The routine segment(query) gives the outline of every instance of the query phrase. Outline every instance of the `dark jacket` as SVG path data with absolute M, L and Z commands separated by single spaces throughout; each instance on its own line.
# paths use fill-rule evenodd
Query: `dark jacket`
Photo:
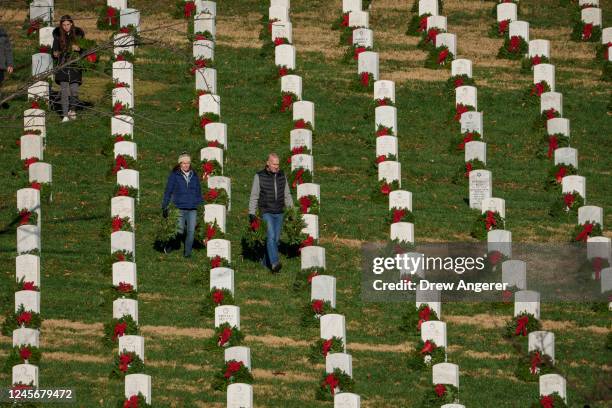
M 62 82 L 77 83 L 82 84 L 82 70 L 77 65 L 73 63 L 59 70 L 55 74 L 55 81 L 58 85 Z M 71 46 L 76 39 L 70 39 L 66 50 L 63 53 L 60 47 L 60 28 L 56 27 L 53 32 L 53 41 L 52 52 L 60 51 L 60 55 L 56 60 L 56 64 L 60 65 L 74 58 L 74 52 L 71 51 Z M 86 33 L 80 28 L 75 26 L 75 36 L 78 38 L 84 38 Z M 81 50 L 79 54 L 83 54 L 85 50 Z
M 162 209 L 166 209 L 168 206 L 171 200 L 178 209 L 188 210 L 189 209 L 197 209 L 203 202 L 200 180 L 195 171 L 191 170 L 191 176 L 188 184 L 183 175 L 182 171 L 179 169 L 171 172 L 168 178 L 162 204 Z
M 0 27 L 0 70 L 6 70 L 8 66 L 13 66 L 13 56 L 11 43 L 7 33 Z
M 256 173 L 253 182 L 249 203 L 249 214 L 255 215 L 258 208 L 262 214 L 267 213 L 278 214 L 283 213 L 285 207 L 293 207 L 293 202 L 286 177 L 281 169 L 276 173 L 272 173 L 265 168 Z

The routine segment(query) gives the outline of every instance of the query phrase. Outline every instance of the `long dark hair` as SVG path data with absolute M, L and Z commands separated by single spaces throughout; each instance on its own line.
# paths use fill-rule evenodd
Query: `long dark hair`
M 59 25 L 59 41 L 60 47 L 63 52 L 69 51 L 70 46 L 71 46 L 73 41 L 75 41 L 76 37 L 76 31 L 74 22 L 70 15 L 65 15 L 61 17 Z M 64 21 L 69 21 L 71 24 L 71 28 L 68 35 L 63 28 L 62 25 Z

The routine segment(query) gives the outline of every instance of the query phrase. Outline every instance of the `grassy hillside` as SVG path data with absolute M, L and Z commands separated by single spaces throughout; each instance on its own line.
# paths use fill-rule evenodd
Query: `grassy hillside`
M 405 360 L 417 341 L 398 330 L 403 312 L 413 304 L 361 302 L 361 243 L 388 238 L 387 203 L 370 201 L 375 182 L 372 95 L 351 90 L 357 67 L 341 62 L 343 50 L 330 26 L 340 11 L 340 1 L 292 0 L 292 18 L 298 70 L 304 81 L 303 98 L 316 103 L 316 132 L 313 137 L 316 182 L 321 184 L 320 234 L 326 250 L 328 271 L 338 278 L 338 308 L 347 318 L 348 352 L 352 354 L 356 387 L 364 407 L 414 407 L 431 383 L 431 373 L 408 370 Z M 210 381 L 223 360 L 221 351 L 205 351 L 201 345 L 212 334 L 213 320 L 199 313 L 200 302 L 208 288 L 201 269 L 206 255 L 202 250 L 187 262 L 176 252 L 165 256 L 152 249 L 166 177 L 181 150 L 197 153 L 204 144 L 203 134 L 191 131 L 194 118 L 194 79 L 186 74 L 191 52 L 184 24 L 170 16 L 174 1 L 133 1 L 142 12 L 143 36 L 155 41 L 138 49 L 134 70 L 136 99 L 135 140 L 138 144 L 141 197 L 136 223 L 140 321 L 146 344 L 146 372 L 153 376 L 153 399 L 156 406 L 183 407 L 225 407 L 225 394 L 210 390 Z M 42 314 L 45 319 L 41 335 L 40 384 L 50 387 L 75 387 L 80 407 L 112 407 L 123 392 L 123 382 L 108 379 L 113 351 L 102 344 L 102 324 L 110 320 L 112 309 L 103 296 L 111 281 L 108 259 L 109 239 L 99 233 L 109 223 L 110 195 L 115 180 L 106 176 L 112 161 L 104 150 L 110 136 L 110 96 L 105 87 L 111 78 L 100 73 L 88 73 L 81 96 L 95 107 L 67 125 L 52 113 L 47 116 L 48 145 L 44 160 L 53 164 L 54 204 L 43 207 L 42 242 Z M 314 391 L 325 366 L 307 361 L 308 346 L 318 337 L 318 328 L 303 329 L 298 322 L 309 293 L 294 293 L 291 288 L 300 259 L 287 260 L 281 274 L 273 276 L 257 264 L 240 258 L 240 238 L 246 225 L 249 184 L 270 150 L 288 155 L 291 116 L 273 112 L 281 86 L 271 78 L 273 56 L 261 58 L 258 36 L 262 1 L 218 2 L 216 61 L 223 122 L 228 124 L 229 147 L 225 174 L 232 178 L 232 209 L 228 221 L 236 278 L 236 302 L 241 308 L 241 326 L 253 355 L 255 404 L 259 407 L 323 407 L 331 404 L 314 401 Z M 473 241 L 468 232 L 476 214 L 466 206 L 467 186 L 450 182 L 463 162 L 462 154 L 449 153 L 448 145 L 460 128 L 449 115 L 455 98 L 444 88 L 449 72 L 422 68 L 426 54 L 416 47 L 417 38 L 404 36 L 412 1 L 374 0 L 369 18 L 381 64 L 381 78 L 396 80 L 402 187 L 413 192 L 417 242 Z M 493 2 L 446 0 L 444 8 L 450 31 L 457 33 L 459 56 L 472 59 L 488 149 L 488 166 L 493 172 L 493 195 L 506 199 L 507 225 L 515 242 L 567 242 L 574 225 L 552 220 L 546 212 L 556 193 L 542 189 L 549 163 L 536 157 L 542 134 L 531 127 L 538 108 L 521 106 L 520 100 L 532 76 L 519 74 L 519 63 L 494 58 L 503 40 L 485 37 L 491 23 Z M 551 0 L 524 0 L 519 14 L 531 23 L 531 37 L 550 39 L 558 89 L 564 96 L 564 116 L 571 119 L 573 147 L 579 150 L 580 174 L 587 178 L 588 203 L 604 207 L 605 225 L 612 225 L 611 129 L 608 111 L 610 85 L 599 80 L 600 68 L 594 61 L 595 45 L 570 43 L 573 9 Z M 449 361 L 461 366 L 461 402 L 468 407 L 526 407 L 537 397 L 538 383 L 525 383 L 513 376 L 519 352 L 500 335 L 513 310 L 488 304 L 443 304 L 443 319 L 448 323 Z M 558 368 L 567 380 L 570 406 L 605 407 L 610 403 L 611 352 L 603 347 L 610 328 L 609 313 L 594 312 L 585 304 L 542 304 L 543 328 L 555 331 Z M 28 175 L 20 167 L 15 139 L 19 137 L 24 99 L 2 112 L 0 214 L 1 310 L 12 309 L 15 247 L 15 191 L 23 186 Z M 95 29 L 94 1 L 56 1 L 56 17 L 69 12 L 90 38 L 103 41 L 111 34 Z M 21 2 L 0 12 L 1 23 L 13 35 L 17 62 L 26 63 L 34 48 L 16 29 L 26 15 Z M 602 0 L 604 26 L 608 26 L 612 0 Z M 1 337 L 0 360 L 7 354 L 12 339 Z M 10 383 L 10 370 L 0 371 L 0 384 Z M 11 90 L 29 67 L 5 85 Z

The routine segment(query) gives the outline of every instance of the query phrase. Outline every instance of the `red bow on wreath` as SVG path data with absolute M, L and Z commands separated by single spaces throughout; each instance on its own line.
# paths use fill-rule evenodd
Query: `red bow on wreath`
M 231 328 L 227 328 L 227 327 L 222 330 L 222 332 L 219 336 L 218 341 L 218 345 L 221 346 L 225 345 L 230 339 L 232 334 Z
M 519 51 L 521 43 L 521 38 L 518 36 L 512 36 L 510 39 L 509 46 L 509 50 L 511 53 L 515 53 Z
M 123 225 L 123 223 L 122 219 L 118 217 L 114 217 L 112 220 L 112 231 L 115 232 L 120 231 Z
M 224 298 L 224 295 L 222 291 L 221 290 L 217 290 L 212 294 L 212 298 L 215 304 L 219 305 L 223 302 Z
M 360 75 L 360 82 L 362 86 L 367 87 L 369 86 L 369 80 L 370 82 L 369 73 L 367 72 L 362 72 Z
M 566 193 L 563 198 L 565 207 L 569 210 L 572 206 L 575 200 L 573 193 Z
M 469 178 L 469 175 L 470 173 L 473 169 L 472 163 L 468 162 L 466 163 L 465 164 L 465 172 L 464 176 L 465 178 Z
M 464 105 L 463 104 L 459 104 L 457 105 L 456 106 L 456 113 L 454 117 L 455 122 L 456 121 L 460 121 L 461 115 L 466 112 L 468 112 L 468 108 Z
M 531 58 L 531 64 L 532 66 L 539 65 L 541 62 L 541 57 L 538 55 L 536 55 Z
M 212 162 L 208 161 L 204 163 L 203 164 L 202 166 L 203 176 L 205 179 L 213 173 L 214 169 L 214 165 Z
M 193 14 L 196 9 L 196 7 L 195 2 L 191 1 L 186 1 L 184 7 L 184 17 L 186 18 L 190 18 Z
M 446 387 L 442 384 L 437 384 L 434 389 L 438 397 L 441 398 L 445 395 L 446 391 Z
M 515 335 L 519 335 L 526 336 L 527 334 L 527 325 L 529 321 L 529 317 L 527 316 L 523 316 L 517 319 L 517 325 L 515 331 Z
M 282 112 L 286 112 L 291 106 L 293 102 L 293 97 L 291 94 L 287 94 L 282 96 L 281 104 L 281 108 L 280 111 Z
M 460 150 L 464 150 L 465 148 L 465 144 L 474 140 L 473 137 L 473 133 L 469 132 L 468 134 L 467 132 L 463 138 L 463 140 L 460 144 L 459 142 L 458 149 Z
M 392 222 L 394 223 L 401 222 L 402 218 L 406 215 L 406 210 L 404 209 L 394 209 L 393 211 L 392 218 Z
M 306 196 L 301 196 L 303 197 L 300 197 L 299 201 L 302 214 L 307 214 L 308 212 L 308 210 L 311 205 L 312 204 L 310 199 Z
M 507 32 L 509 27 L 509 20 L 502 20 L 504 21 L 500 21 L 498 25 L 498 34 L 502 35 L 503 34 Z
M 593 24 L 588 23 L 590 24 L 585 24 L 583 27 L 582 35 L 582 39 L 585 41 L 589 40 L 591 38 L 593 29 Z
M 555 176 L 556 182 L 560 184 L 562 181 L 563 177 L 565 177 L 567 173 L 567 171 L 565 167 L 560 167 L 556 173 Z
M 224 374 L 224 377 L 228 379 L 230 378 L 244 366 L 243 362 L 241 361 L 235 362 L 237 361 L 230 361 L 227 366 L 227 368 Z
M 488 211 L 486 212 L 485 225 L 487 231 L 488 231 L 493 227 L 497 225 L 496 223 L 494 211 Z
M 366 49 L 365 47 L 356 47 L 354 51 L 354 55 L 353 58 L 354 60 L 358 60 L 359 56 L 359 54 L 367 50 Z
M 419 311 L 418 314 L 419 320 L 417 326 L 417 330 L 421 330 L 421 327 L 422 323 L 430 320 L 431 309 L 427 306 L 426 307 Z
M 207 227 L 206 234 L 206 238 L 204 239 L 204 243 L 208 242 L 210 240 L 214 237 L 216 233 L 216 229 L 213 226 L 209 225 Z
M 322 345 L 322 352 L 323 356 L 327 356 L 331 348 L 333 341 L 330 339 L 326 340 L 325 340 Z
M 548 395 L 546 396 L 542 396 L 539 401 L 542 408 L 554 408 L 554 398 Z
M 449 50 L 447 49 L 443 49 L 439 54 L 437 60 L 438 65 L 444 63 L 449 54 Z
M 311 303 L 312 310 L 317 314 L 320 315 L 324 312 L 323 311 L 324 304 L 323 300 L 317 299 Z
M 303 182 L 303 181 L 302 177 L 305 171 L 303 168 L 299 168 L 301 169 L 298 169 L 295 175 L 295 177 L 292 183 L 292 187 L 295 188 L 298 184 L 302 184 Z
M 115 175 L 119 170 L 128 168 L 128 165 L 126 160 L 123 155 L 118 155 L 115 159 L 115 165 L 112 171 Z
M 119 323 L 117 323 L 114 328 L 113 340 L 115 340 L 119 337 L 123 336 L 124 335 L 127 328 L 127 323 L 123 322 Z
M 558 144 L 558 140 L 556 136 L 550 136 L 549 139 L 548 153 L 547 154 L 548 158 L 552 158 L 553 154 L 554 151 L 559 147 Z
M 301 252 L 301 249 L 305 247 L 312 246 L 314 243 L 314 239 L 313 237 L 309 235 L 306 239 L 302 241 L 299 247 L 298 252 Z
M 136 395 L 134 395 L 125 401 L 124 402 L 123 408 L 139 408 L 138 405 L 138 396 Z
M 349 13 L 345 13 L 344 15 L 343 13 L 341 25 L 343 27 L 348 27 L 349 25 Z
M 420 351 L 421 354 L 428 354 L 432 353 L 435 349 L 436 348 L 433 343 L 429 340 L 427 340 L 424 344 L 423 348 Z
M 391 188 L 389 184 L 388 183 L 384 183 L 381 187 L 380 190 L 383 195 L 389 195 L 391 191 Z
M 530 373 L 534 375 L 538 373 L 538 368 L 542 362 L 540 354 L 537 350 L 533 355 L 531 361 Z
M 339 384 L 339 380 L 336 378 L 334 374 L 328 374 L 325 379 L 324 384 L 324 385 L 329 387 L 330 389 L 331 394 L 334 395 L 335 391 Z
M 423 17 L 422 17 L 419 22 L 419 26 L 417 31 L 422 32 L 420 31 L 425 31 L 427 26 L 427 16 Z
M 547 121 L 548 120 L 552 119 L 556 117 L 556 111 L 554 108 L 550 108 L 544 112 L 546 116 Z

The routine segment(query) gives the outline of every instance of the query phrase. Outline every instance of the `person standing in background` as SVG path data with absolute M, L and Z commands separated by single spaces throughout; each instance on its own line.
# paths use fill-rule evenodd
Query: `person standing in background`
M 0 91 L 6 74 L 11 75 L 14 69 L 13 62 L 12 44 L 9 37 L 5 30 L 0 26 Z M 3 103 L 2 108 L 6 109 L 9 107 L 7 103 Z

